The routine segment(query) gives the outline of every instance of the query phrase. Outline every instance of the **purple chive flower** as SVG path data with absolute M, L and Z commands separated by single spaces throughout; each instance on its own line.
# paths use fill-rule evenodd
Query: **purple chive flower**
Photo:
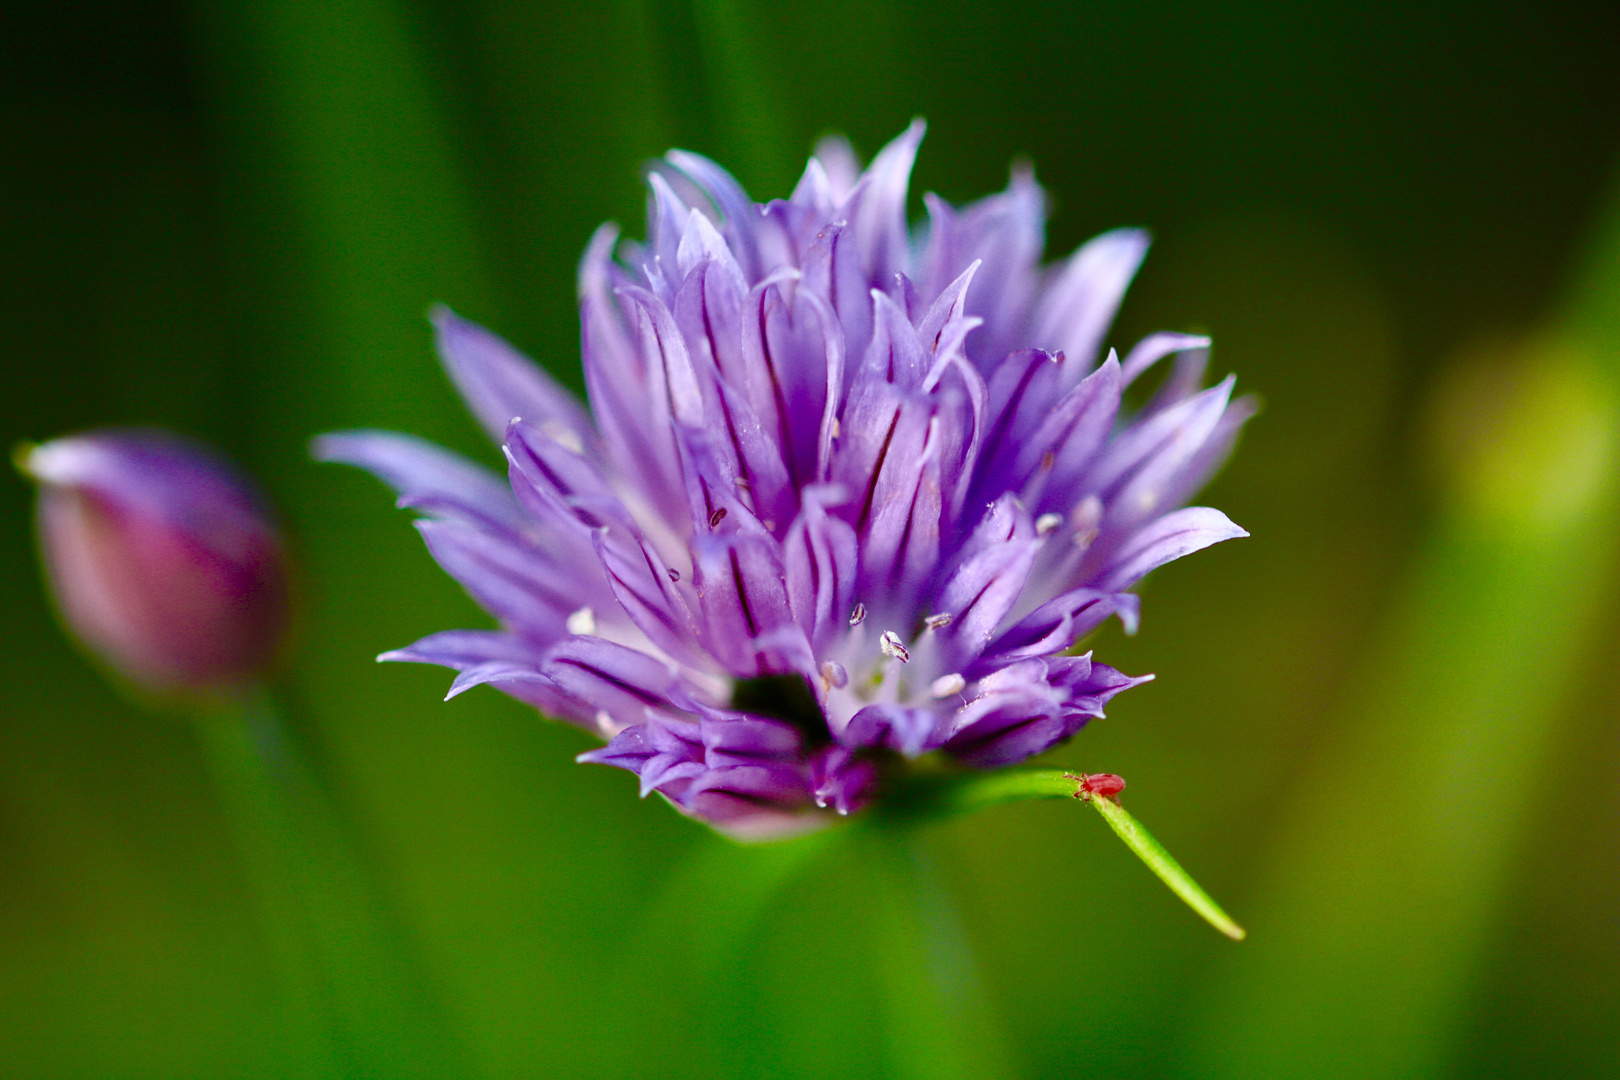
M 683 811 L 737 836 L 773 836 L 860 808 L 910 759 L 933 751 L 978 768 L 1014 764 L 1070 738 L 1121 691 L 1140 682 L 1072 649 L 1111 615 L 1135 629 L 1138 581 L 1168 561 L 1244 532 L 1215 509 L 1181 507 L 1225 459 L 1251 406 L 1231 399 L 1232 379 L 1202 389 L 1208 339 L 1175 333 L 1151 334 L 1120 360 L 1101 345 L 1149 240 L 1137 229 L 1104 233 L 1057 266 L 1041 267 L 1045 200 L 1031 174 L 1017 169 L 1006 192 L 958 209 L 927 195 L 928 226 L 913 232 L 905 219 L 909 173 L 924 128 L 917 122 L 861 172 L 847 143 L 823 142 L 790 198 L 758 205 L 714 162 L 673 151 L 650 177 L 648 241 L 638 246 L 604 226 L 589 243 L 579 278 L 589 412 L 499 338 L 441 308 L 432 316 L 448 373 L 507 458 L 509 486 L 477 465 L 405 435 L 360 431 L 321 437 L 317 456 L 367 467 L 401 493 L 435 557 L 503 627 L 439 633 L 382 657 L 456 668 L 451 696 L 485 682 L 608 741 L 579 760 L 625 767 Z M 1121 393 L 1157 361 L 1173 356 L 1175 366 L 1143 408 L 1122 412 Z
M 264 673 L 286 634 L 289 611 L 288 569 L 283 546 L 261 503 L 241 477 L 203 448 L 164 431 L 113 430 L 62 438 L 29 449 L 18 458 L 21 469 L 39 483 L 38 528 L 49 583 L 65 622 L 90 649 L 133 682 L 157 691 L 220 691 Z

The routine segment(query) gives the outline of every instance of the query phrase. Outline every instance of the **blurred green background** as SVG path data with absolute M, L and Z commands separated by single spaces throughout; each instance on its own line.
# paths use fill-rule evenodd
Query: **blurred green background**
M 1112 340 L 1162 328 L 1212 332 L 1216 368 L 1266 400 L 1237 456 L 1206 497 L 1254 534 L 1159 573 L 1135 640 L 1104 632 L 1098 654 L 1126 671 L 1160 674 L 1050 760 L 1130 778 L 1129 805 L 1251 932 L 1238 946 L 1200 925 L 1091 818 L 1065 805 L 1030 803 L 927 829 L 916 850 L 926 904 L 889 911 L 955 960 L 953 990 L 986 1071 L 1015 1076 L 1591 1076 L 1620 1074 L 1620 605 L 1615 594 L 1615 384 L 1620 381 L 1620 9 L 1582 3 L 1022 4 L 600 0 L 593 5 L 385 0 L 8 3 L 0 45 L 5 361 L 0 437 L 9 443 L 102 424 L 162 423 L 219 443 L 262 478 L 282 507 L 305 568 L 307 610 L 289 681 L 307 737 L 360 829 L 431 999 L 439 1059 L 375 1045 L 361 1074 L 501 1076 L 945 1076 L 893 1052 L 881 1020 L 891 931 L 865 849 L 835 849 L 792 877 L 750 925 L 723 902 L 772 868 L 635 793 L 623 772 L 571 764 L 586 740 L 487 689 L 442 704 L 446 672 L 371 659 L 436 628 L 486 625 L 370 478 L 307 461 L 306 439 L 323 429 L 367 425 L 411 430 L 496 462 L 437 369 L 423 312 L 438 300 L 494 327 L 577 387 L 576 258 L 601 219 L 641 236 L 641 168 L 672 145 L 710 153 L 762 198 L 788 192 L 816 136 L 842 130 L 868 156 L 918 114 L 931 122 L 913 184 L 958 202 L 1000 188 L 1011 159 L 1030 158 L 1052 197 L 1051 254 L 1113 225 L 1147 224 L 1157 238 Z M 0 1077 L 282 1077 L 286 1025 L 259 911 L 189 727 L 143 714 L 106 685 L 60 634 L 37 579 L 25 483 L 0 475 Z M 699 956 L 714 933 L 738 936 L 735 956 Z

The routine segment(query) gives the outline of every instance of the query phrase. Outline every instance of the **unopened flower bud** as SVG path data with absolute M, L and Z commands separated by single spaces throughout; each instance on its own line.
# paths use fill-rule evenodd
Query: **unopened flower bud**
M 156 431 L 100 431 L 55 440 L 19 453 L 18 466 L 39 483 L 38 528 L 48 580 L 66 624 L 96 654 L 137 684 L 158 691 L 208 690 L 234 685 L 264 672 L 285 636 L 289 612 L 288 568 L 281 539 L 246 480 L 203 448 L 170 434 Z

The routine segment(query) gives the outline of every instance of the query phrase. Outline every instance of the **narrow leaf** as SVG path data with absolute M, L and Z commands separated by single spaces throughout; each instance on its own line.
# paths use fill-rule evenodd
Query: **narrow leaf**
M 1158 841 L 1115 801 L 1104 797 L 1094 797 L 1089 800 L 1123 842 L 1178 896 L 1215 928 L 1234 940 L 1243 940 L 1246 934 L 1188 874 Z

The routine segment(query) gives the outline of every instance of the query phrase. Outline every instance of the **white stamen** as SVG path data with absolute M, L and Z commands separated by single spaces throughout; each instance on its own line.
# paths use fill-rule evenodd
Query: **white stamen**
M 933 681 L 930 687 L 931 695 L 937 699 L 946 698 L 960 693 L 966 687 L 966 681 L 963 675 L 959 673 L 950 673 Z
M 849 626 L 854 627 L 859 625 L 866 619 L 866 611 L 864 603 L 857 602 L 849 617 Z
M 596 631 L 596 622 L 593 609 L 587 606 L 579 609 L 568 616 L 565 625 L 568 633 L 579 636 L 594 635 Z
M 929 630 L 937 630 L 947 625 L 952 621 L 953 617 L 951 613 L 939 613 L 928 616 L 923 620 L 925 628 Z
M 1056 530 L 1063 522 L 1063 515 L 1049 512 L 1039 516 L 1034 523 L 1035 529 L 1038 536 L 1046 536 Z
M 848 683 L 848 677 L 846 669 L 840 664 L 834 661 L 826 661 L 821 664 L 819 669 L 822 680 L 826 688 L 844 688 Z
M 1099 534 L 1099 527 L 1105 512 L 1100 499 L 1095 494 L 1087 496 L 1074 506 L 1070 514 L 1070 520 L 1074 528 L 1073 541 L 1076 546 L 1086 549 Z
M 1087 496 L 1075 505 L 1071 511 L 1070 518 L 1071 522 L 1077 530 L 1095 529 L 1101 522 L 1103 515 L 1103 506 L 1100 499 L 1093 493 Z
M 902 640 L 893 630 L 883 632 L 879 640 L 880 649 L 885 655 L 905 663 L 909 662 L 909 652 Z

